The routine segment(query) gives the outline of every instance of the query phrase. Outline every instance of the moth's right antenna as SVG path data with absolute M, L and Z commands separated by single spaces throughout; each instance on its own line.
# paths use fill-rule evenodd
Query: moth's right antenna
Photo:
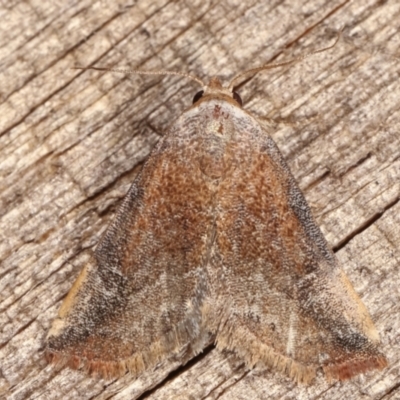
M 289 65 L 302 60 L 318 53 L 324 52 L 336 46 L 340 38 L 343 31 L 344 27 L 338 31 L 336 40 L 333 44 L 327 47 L 316 50 L 299 57 L 286 61 L 278 63 L 266 64 L 259 67 L 253 68 L 245 71 L 234 77 L 230 83 L 228 89 L 231 91 L 233 91 L 235 84 L 235 82 L 249 75 L 253 75 L 259 72 L 264 70 L 276 68 L 284 66 Z

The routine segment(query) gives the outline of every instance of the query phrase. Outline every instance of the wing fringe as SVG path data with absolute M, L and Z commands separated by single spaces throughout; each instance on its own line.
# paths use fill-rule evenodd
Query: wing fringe
M 143 372 L 152 368 L 162 361 L 169 357 L 178 355 L 184 350 L 183 362 L 186 362 L 188 357 L 191 357 L 199 353 L 203 348 L 201 339 L 192 337 L 187 325 L 182 324 L 169 333 L 163 340 L 153 343 L 147 351 L 134 353 L 130 358 L 114 361 L 107 361 L 90 359 L 73 353 L 68 353 L 68 349 L 62 350 L 55 350 L 48 347 L 45 353 L 45 357 L 48 363 L 63 367 L 67 366 L 73 369 L 79 369 L 92 376 L 107 379 L 118 378 L 128 373 L 136 377 Z
M 273 348 L 261 342 L 244 329 L 237 326 L 223 329 L 217 336 L 217 348 L 231 351 L 235 353 L 244 360 L 247 367 L 254 368 L 259 362 L 275 371 L 284 373 L 297 383 L 309 385 L 315 377 L 318 369 L 322 367 L 324 373 L 328 381 L 338 380 L 341 381 L 350 379 L 358 374 L 367 372 L 376 369 L 384 369 L 388 364 L 386 358 L 381 354 L 360 354 L 357 358 L 349 359 L 340 363 L 334 363 L 325 365 L 315 364 L 311 364 L 307 365 L 300 363 L 289 357 L 276 352 Z

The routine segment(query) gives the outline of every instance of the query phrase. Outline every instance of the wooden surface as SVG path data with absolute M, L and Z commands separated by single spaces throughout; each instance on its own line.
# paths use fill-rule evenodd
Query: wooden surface
M 0 3 L 0 264 L 0 397 L 11 399 L 345 399 L 400 399 L 400 202 L 400 71 L 399 0 L 187 1 L 87 1 L 38 1 L 21 2 L 8 0 Z M 198 86 L 181 78 L 127 77 L 121 74 L 71 70 L 72 66 L 87 65 L 169 69 L 197 74 L 202 79 L 217 75 L 227 80 L 247 68 L 273 60 L 293 57 L 332 43 L 332 31 L 345 27 L 342 38 L 335 48 L 289 67 L 258 74 L 239 89 L 247 110 L 270 121 L 276 129 L 272 135 L 285 156 L 308 201 L 321 228 L 374 319 L 390 364 L 386 370 L 369 374 L 344 383 L 328 383 L 320 376 L 311 387 L 298 386 L 275 372 L 247 371 L 231 354 L 222 354 L 212 347 L 183 367 L 178 360 L 170 360 L 136 380 L 128 376 L 115 381 L 105 381 L 88 377 L 81 372 L 47 366 L 41 353 L 44 339 L 62 301 L 150 151 L 168 125 L 189 106 Z

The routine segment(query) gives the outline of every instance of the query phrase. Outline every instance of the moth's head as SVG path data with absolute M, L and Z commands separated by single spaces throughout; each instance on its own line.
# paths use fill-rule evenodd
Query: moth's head
M 193 99 L 193 104 L 197 105 L 202 101 L 213 99 L 218 99 L 227 101 L 237 106 L 242 107 L 242 100 L 238 93 L 229 87 L 223 87 L 219 79 L 215 77 L 210 80 L 208 85 L 204 86 L 202 90 L 196 93 Z
M 246 70 L 243 72 L 235 76 L 231 81 L 228 87 L 223 87 L 219 79 L 217 78 L 212 78 L 207 86 L 203 84 L 203 90 L 197 92 L 193 99 L 193 105 L 197 105 L 203 101 L 213 99 L 222 99 L 242 108 L 242 101 L 238 93 L 234 89 L 237 83 L 242 82 L 247 78 L 265 70 L 286 66 L 302 60 L 315 54 L 329 50 L 335 46 L 339 39 L 343 28 L 338 33 L 335 42 L 330 46 L 312 51 L 312 52 L 290 60 L 277 63 L 270 63 Z M 183 74 L 187 77 L 202 84 L 202 81 L 198 78 L 187 74 Z

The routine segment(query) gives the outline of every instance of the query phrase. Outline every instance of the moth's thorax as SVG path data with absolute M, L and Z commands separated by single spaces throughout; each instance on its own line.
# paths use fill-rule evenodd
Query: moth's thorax
M 234 160 L 233 147 L 237 144 L 238 122 L 244 118 L 250 118 L 234 101 L 227 101 L 224 95 L 209 95 L 203 100 L 189 111 L 198 116 L 196 141 L 197 143 L 197 157 L 200 169 L 206 176 L 212 179 L 223 179 L 228 176 L 234 165 Z

